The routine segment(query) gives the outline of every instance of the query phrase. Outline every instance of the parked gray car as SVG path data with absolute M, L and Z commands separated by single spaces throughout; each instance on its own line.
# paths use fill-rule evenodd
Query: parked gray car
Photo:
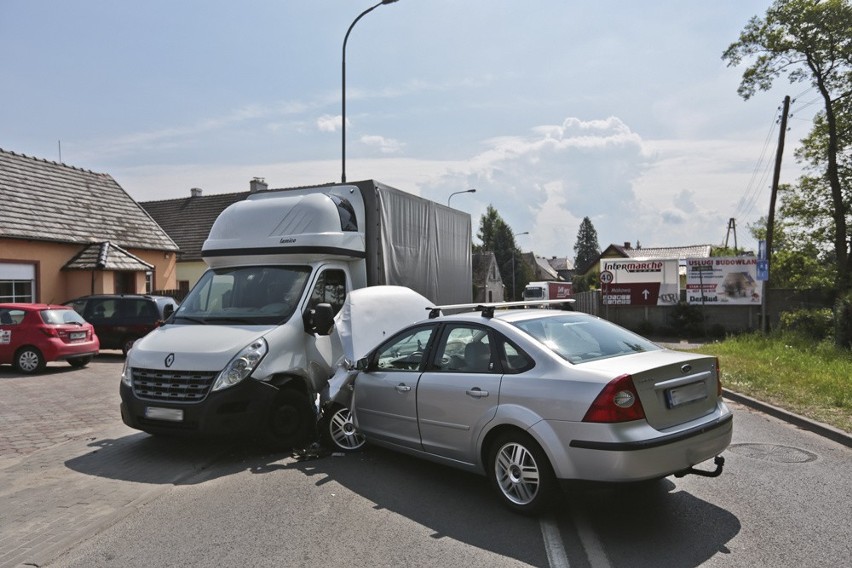
M 724 460 L 718 455 L 730 445 L 733 415 L 722 400 L 718 358 L 665 349 L 619 326 L 584 313 L 533 309 L 496 310 L 486 305 L 479 312 L 435 317 L 404 328 L 383 342 L 353 366 L 324 411 L 323 435 L 338 451 L 358 450 L 365 441 L 487 476 L 503 502 L 514 511 L 536 514 L 552 502 L 561 482 L 577 481 L 632 482 L 693 473 L 710 477 L 720 475 Z M 692 467 L 715 457 L 715 471 Z

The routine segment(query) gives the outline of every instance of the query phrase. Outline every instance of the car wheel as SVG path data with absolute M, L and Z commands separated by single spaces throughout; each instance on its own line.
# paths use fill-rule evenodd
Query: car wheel
M 122 345 L 121 349 L 124 356 L 126 356 L 132 347 L 135 342 L 137 338 L 131 338 L 126 338 L 122 341 Z
M 68 359 L 68 363 L 75 368 L 82 368 L 91 362 L 92 358 L 90 355 L 86 357 L 80 357 L 76 358 Z
M 556 480 L 549 462 L 543 451 L 531 437 L 521 432 L 510 432 L 499 436 L 491 446 L 488 463 L 489 480 L 506 506 L 516 512 L 524 514 L 535 514 L 543 512 L 552 503 L 557 487 Z
M 321 426 L 321 435 L 324 442 L 338 451 L 345 452 L 354 452 L 359 450 L 365 445 L 366 441 L 365 437 L 356 430 L 352 418 L 350 410 L 343 406 L 335 405 L 325 411 Z
M 44 369 L 46 363 L 40 351 L 34 347 L 23 347 L 16 353 L 14 363 L 17 370 L 23 373 L 30 374 L 38 372 Z
M 304 447 L 316 435 L 316 417 L 314 409 L 308 397 L 303 393 L 293 390 L 283 390 L 277 397 L 271 409 L 267 423 L 265 438 L 268 444 L 276 449 L 287 449 Z

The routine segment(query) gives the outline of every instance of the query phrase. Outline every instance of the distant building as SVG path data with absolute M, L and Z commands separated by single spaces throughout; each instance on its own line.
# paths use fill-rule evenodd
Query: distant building
M 472 253 L 472 260 L 473 302 L 500 302 L 504 301 L 504 284 L 498 267 L 496 258 L 493 252 L 485 252 L 481 253 Z
M 550 264 L 546 258 L 537 256 L 532 252 L 522 254 L 523 260 L 531 270 L 531 281 L 553 281 L 560 280 L 559 274 Z
M 61 303 L 79 296 L 95 293 L 141 293 L 175 288 L 175 264 L 178 247 L 168 235 L 116 182 L 111 176 L 0 149 L 0 301 Z
M 566 257 L 558 257 L 554 256 L 546 260 L 556 272 L 560 279 L 568 282 L 572 281 L 575 272 L 575 268 L 572 260 Z

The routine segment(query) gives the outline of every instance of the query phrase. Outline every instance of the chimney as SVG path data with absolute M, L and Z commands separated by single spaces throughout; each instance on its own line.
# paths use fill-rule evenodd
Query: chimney
M 627 249 L 631 249 L 631 244 L 628 240 L 627 242 L 624 242 L 623 248 Z
M 203 189 L 195 187 L 197 188 L 191 188 L 191 197 L 201 197 L 202 195 L 202 190 Z
M 263 178 L 255 177 L 250 182 L 250 192 L 255 193 L 260 191 L 264 191 L 268 189 L 268 185 Z

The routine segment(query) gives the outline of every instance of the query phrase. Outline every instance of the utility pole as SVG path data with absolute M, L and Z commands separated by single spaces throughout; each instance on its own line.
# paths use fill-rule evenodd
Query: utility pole
M 790 96 L 785 96 L 783 104 L 783 108 L 781 116 L 779 137 L 772 183 L 769 212 L 767 222 L 766 249 L 766 254 L 767 264 L 769 268 L 769 278 L 765 281 L 762 297 L 762 330 L 765 334 L 768 329 L 768 311 L 769 307 L 768 296 L 772 274 L 772 253 L 775 209 L 777 193 L 779 185 L 780 174 L 790 102 Z
M 730 218 L 728 224 L 727 232 L 725 242 L 725 248 L 728 248 L 730 234 L 733 232 L 734 242 L 734 253 L 736 256 L 738 247 L 737 243 L 736 224 L 735 218 Z

